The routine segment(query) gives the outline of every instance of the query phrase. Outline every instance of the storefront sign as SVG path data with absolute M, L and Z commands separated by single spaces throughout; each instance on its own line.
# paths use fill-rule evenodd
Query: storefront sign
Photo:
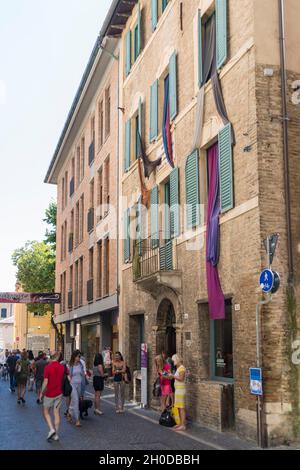
M 143 406 L 147 406 L 148 402 L 147 395 L 147 386 L 148 388 L 147 382 L 148 362 L 148 350 L 147 345 L 148 344 L 145 343 L 141 344 L 141 403 Z
M 58 293 L 35 293 L 13 292 L 12 293 L 6 292 L 0 292 L 0 303 L 12 303 L 21 304 L 19 303 L 28 304 L 59 304 L 61 301 L 61 295 Z

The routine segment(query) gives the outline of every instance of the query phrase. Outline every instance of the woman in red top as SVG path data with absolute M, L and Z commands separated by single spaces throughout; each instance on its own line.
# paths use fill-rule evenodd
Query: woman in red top
M 173 406 L 173 393 L 171 385 L 171 381 L 168 377 L 171 372 L 171 368 L 167 360 L 167 355 L 163 350 L 160 355 L 156 357 L 156 362 L 157 372 L 160 378 L 161 392 L 160 403 L 161 401 L 161 411 L 165 410 L 167 406 Z

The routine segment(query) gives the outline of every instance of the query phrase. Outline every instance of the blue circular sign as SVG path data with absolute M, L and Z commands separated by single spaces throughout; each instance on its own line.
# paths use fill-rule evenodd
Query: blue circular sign
M 262 271 L 260 277 L 260 285 L 261 289 L 264 293 L 268 293 L 272 291 L 274 284 L 274 274 L 270 269 L 266 269 Z

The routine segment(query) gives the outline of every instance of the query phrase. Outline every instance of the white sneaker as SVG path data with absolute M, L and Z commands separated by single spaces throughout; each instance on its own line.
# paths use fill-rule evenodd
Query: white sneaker
M 52 439 L 55 441 L 59 441 L 59 437 L 55 432 L 55 434 Z
M 47 439 L 49 441 L 54 437 L 56 433 L 55 430 L 54 431 L 53 429 L 49 431 Z

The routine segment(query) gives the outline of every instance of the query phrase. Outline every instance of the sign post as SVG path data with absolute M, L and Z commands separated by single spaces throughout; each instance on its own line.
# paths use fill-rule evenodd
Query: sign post
M 147 391 L 148 389 L 148 348 L 146 343 L 142 343 L 141 346 L 141 406 L 143 407 L 147 407 L 148 403 L 148 395 Z

